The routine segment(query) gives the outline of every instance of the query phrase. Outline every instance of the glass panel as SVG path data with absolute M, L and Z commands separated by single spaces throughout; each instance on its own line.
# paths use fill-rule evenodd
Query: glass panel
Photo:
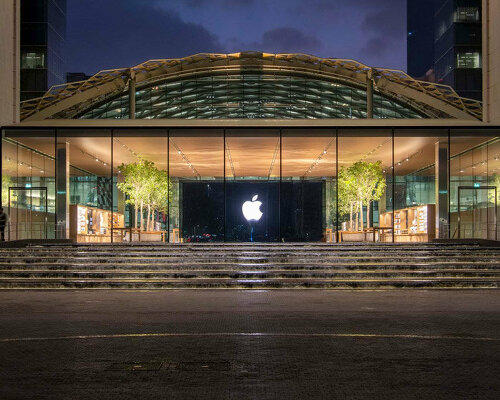
M 194 130 L 171 130 L 169 136 L 169 170 L 171 185 L 171 199 L 169 212 L 170 242 L 208 242 L 224 240 L 224 135 L 222 130 L 196 129 Z
M 495 215 L 495 204 L 498 212 L 498 195 L 500 187 L 500 138 L 493 136 L 481 136 L 479 132 L 463 130 L 452 130 L 450 141 L 451 154 L 450 167 L 450 205 L 451 237 L 456 238 L 472 238 L 495 239 L 498 235 L 498 226 Z M 497 191 L 497 197 L 495 200 L 495 187 Z
M 281 236 L 284 241 L 321 241 L 334 242 L 337 224 L 336 217 L 336 132 L 332 130 L 316 129 L 304 130 L 282 130 L 282 176 L 280 200 L 280 214 Z
M 57 169 L 59 174 L 63 175 L 67 167 L 69 174 L 66 181 L 70 192 L 64 197 L 64 190 L 65 182 L 58 177 L 57 188 L 58 201 L 62 204 L 65 200 L 70 203 L 67 212 L 67 225 L 68 236 L 78 242 L 91 243 L 100 243 L 111 242 L 113 191 L 111 168 L 111 131 L 102 129 L 97 130 L 89 129 L 84 131 L 68 130 L 59 130 L 57 137 Z M 58 204 L 58 212 L 63 213 L 63 209 Z M 66 165 L 63 159 L 65 153 L 67 154 Z
M 402 242 L 428 242 L 436 237 L 436 231 L 439 227 L 436 223 L 436 206 L 438 199 L 436 195 L 436 166 L 436 149 L 439 144 L 444 152 L 441 167 L 446 172 L 448 168 L 447 151 L 448 134 L 446 130 L 431 130 L 427 129 L 417 130 L 406 130 L 399 129 L 395 130 L 394 152 L 395 190 L 394 202 L 396 219 L 400 220 L 399 229 L 395 229 L 395 241 Z M 444 206 L 447 221 L 447 209 L 448 205 L 447 194 L 447 182 L 445 178 L 444 187 L 441 181 L 441 200 L 445 202 Z M 442 221 L 441 226 L 446 238 L 448 234 L 448 222 Z
M 367 129 L 339 130 L 338 141 L 338 197 L 339 221 L 341 230 L 339 240 L 344 241 L 373 241 L 392 242 L 393 197 L 392 192 L 392 132 L 387 130 Z
M 8 231 L 8 240 L 34 239 L 48 239 L 47 188 L 31 188 L 28 183 L 26 187 L 10 187 L 8 193 L 7 208 L 5 211 L 9 217 L 10 228 Z
M 261 75 L 248 72 L 243 74 L 208 77 L 162 82 L 157 85 L 141 88 L 136 92 L 136 110 L 137 118 L 147 119 L 168 118 L 194 119 L 275 118 L 287 119 L 354 118 L 366 118 L 366 94 L 364 90 L 331 81 L 296 77 L 273 75 Z M 119 97 L 115 97 L 104 103 L 100 103 L 93 108 L 83 113 L 79 118 L 106 119 L 123 118 L 128 115 L 128 91 Z M 374 98 L 374 117 L 379 118 L 419 118 L 423 116 L 413 108 L 375 93 Z M 452 56 L 451 64 L 455 63 Z
M 168 209 L 171 198 L 168 174 L 168 139 L 166 130 L 115 130 L 113 137 L 113 188 L 114 192 L 113 201 L 113 242 L 134 241 L 162 242 L 168 240 Z
M 478 22 L 480 19 L 480 15 L 479 8 L 477 7 L 458 7 L 455 11 L 454 21 L 457 22 Z
M 226 235 L 227 241 L 245 242 L 275 242 L 280 240 L 280 203 L 279 199 L 280 173 L 280 140 L 279 131 L 271 130 L 262 131 L 256 130 L 228 130 L 226 134 L 225 152 L 226 166 L 226 197 L 225 201 L 226 217 Z
M 2 144 L 2 203 L 4 210 L 8 215 L 8 222 L 6 228 L 6 239 L 14 240 L 18 239 L 55 238 L 55 166 L 54 157 L 55 142 L 52 131 L 38 130 L 13 130 L 5 133 Z
M 26 69 L 41 69 L 46 68 L 45 59 L 45 53 L 41 52 L 35 53 L 37 52 L 26 52 L 21 54 L 21 68 Z
M 477 187 L 459 187 L 458 194 L 458 199 L 459 203 L 457 206 L 458 212 L 457 235 L 459 239 L 466 239 L 475 238 L 496 240 L 495 235 L 496 222 L 495 207 L 495 201 L 496 187 L 481 187 L 476 184 Z
M 477 68 L 481 68 L 481 56 L 479 52 L 460 52 L 462 53 L 457 53 L 457 59 L 456 64 L 457 68 L 470 68 L 472 69 Z

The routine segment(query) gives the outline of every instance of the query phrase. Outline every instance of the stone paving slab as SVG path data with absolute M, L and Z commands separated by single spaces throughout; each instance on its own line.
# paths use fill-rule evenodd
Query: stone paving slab
M 381 291 L 219 291 L 215 290 L 141 291 L 0 291 L 0 399 L 13 399 L 337 399 L 500 399 L 500 292 L 496 290 L 403 290 Z

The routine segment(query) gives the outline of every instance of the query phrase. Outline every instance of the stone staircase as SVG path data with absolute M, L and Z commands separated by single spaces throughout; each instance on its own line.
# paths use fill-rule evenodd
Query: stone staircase
M 184 289 L 189 288 L 212 289 L 224 288 L 245 289 L 374 289 L 397 288 L 498 288 L 500 283 L 500 247 L 482 247 L 470 244 L 293 244 L 186 244 L 46 245 L 30 246 L 23 248 L 0 248 L 0 289 Z

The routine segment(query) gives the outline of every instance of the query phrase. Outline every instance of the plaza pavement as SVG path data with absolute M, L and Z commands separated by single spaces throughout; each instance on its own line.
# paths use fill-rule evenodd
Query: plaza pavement
M 221 290 L 166 290 L 150 291 L 76 290 L 30 291 L 0 290 L 0 399 L 371 399 L 500 399 L 500 290 L 395 290 L 375 291 L 281 290 L 259 291 Z

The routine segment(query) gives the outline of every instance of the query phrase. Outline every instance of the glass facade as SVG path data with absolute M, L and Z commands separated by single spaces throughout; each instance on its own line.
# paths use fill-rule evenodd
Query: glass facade
M 63 57 L 66 28 L 66 0 L 41 0 L 33 1 L 21 0 L 20 33 L 21 67 L 21 101 L 43 96 L 50 86 L 64 83 L 64 61 Z
M 366 88 L 359 88 L 327 80 L 286 75 L 286 76 L 251 73 L 233 75 L 205 76 L 182 80 L 178 79 L 157 84 L 136 91 L 136 106 L 135 119 L 146 119 L 172 118 L 179 119 L 236 119 L 240 118 L 253 119 L 263 118 L 274 119 L 316 119 L 329 118 L 358 119 L 367 117 Z M 121 119 L 129 117 L 129 96 L 127 91 L 117 97 L 93 106 L 78 117 L 84 119 Z M 375 92 L 373 102 L 374 118 L 423 118 L 422 114 L 408 104 L 404 104 Z
M 71 238 L 79 242 L 115 243 L 133 241 L 178 242 L 361 242 L 423 242 L 437 238 L 472 238 L 495 239 L 498 234 L 497 213 L 500 197 L 500 131 L 486 128 L 455 129 L 414 127 L 408 128 L 311 127 L 307 128 L 137 128 L 96 129 L 82 128 L 44 129 L 13 128 L 2 131 L 2 205 L 10 216 L 6 237 L 11 240 L 30 238 Z
M 442 2 L 436 2 L 436 6 L 434 18 L 435 26 L 434 45 L 434 69 L 437 82 L 450 85 L 455 89 L 460 96 L 478 100 L 482 100 L 482 37 L 481 0 L 447 0 Z M 420 56 L 415 53 L 415 57 Z

